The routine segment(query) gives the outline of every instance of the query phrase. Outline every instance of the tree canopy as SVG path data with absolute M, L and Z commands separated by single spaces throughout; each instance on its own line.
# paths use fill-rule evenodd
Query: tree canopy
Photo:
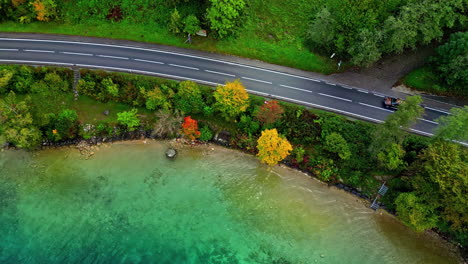
M 292 150 L 292 146 L 287 139 L 280 135 L 278 133 L 276 129 L 268 129 L 263 131 L 260 137 L 257 142 L 257 147 L 258 151 L 259 151 L 257 155 L 260 159 L 262 163 L 265 163 L 269 165 L 274 165 L 289 155 Z
M 249 96 L 244 86 L 239 80 L 236 80 L 232 82 L 228 82 L 223 86 L 221 85 L 217 87 L 213 95 L 216 100 L 215 108 L 220 111 L 223 116 L 227 119 L 235 118 L 241 113 L 246 111 L 249 105 Z

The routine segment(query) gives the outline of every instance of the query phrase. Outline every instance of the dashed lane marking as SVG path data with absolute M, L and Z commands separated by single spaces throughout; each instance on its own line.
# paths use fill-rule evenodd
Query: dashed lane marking
M 286 88 L 291 89 L 297 90 L 310 93 L 314 93 L 311 91 L 303 89 L 290 86 L 284 85 L 279 85 Z
M 222 75 L 233 77 L 235 77 L 235 75 L 233 74 L 224 73 L 215 71 L 207 70 L 203 70 L 206 72 L 217 74 Z
M 125 57 L 112 56 L 106 55 L 96 55 L 99 57 L 109 58 L 118 59 L 129 60 L 129 58 Z
M 47 53 L 55 53 L 55 51 L 43 50 L 36 50 L 26 49 L 24 51 L 28 52 L 32 52 Z
M 170 66 L 182 68 L 194 70 L 199 70 L 198 68 L 186 66 L 174 64 L 169 64 Z
M 155 61 L 140 59 L 134 59 L 132 60 L 143 62 L 157 64 L 165 64 L 162 62 Z
M 244 77 L 242 77 L 240 78 L 245 79 L 259 82 L 263 83 L 272 84 L 272 82 L 261 80 L 256 79 L 252 78 Z
M 72 55 L 87 56 L 92 56 L 94 55 L 89 53 L 85 53 L 69 52 L 60 52 L 60 53 Z
M 380 107 L 376 106 L 363 103 L 360 102 L 359 104 L 370 107 L 381 110 L 393 113 L 394 111 Z
M 319 94 L 323 96 L 324 96 L 337 99 L 349 102 L 352 102 L 352 100 L 348 99 L 335 96 L 322 93 L 317 93 Z
M 425 108 L 428 109 L 439 112 L 447 114 L 451 114 L 451 113 L 441 110 L 429 107 L 426 106 Z

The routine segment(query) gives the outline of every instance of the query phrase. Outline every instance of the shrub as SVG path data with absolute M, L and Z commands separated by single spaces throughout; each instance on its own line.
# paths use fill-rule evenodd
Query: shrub
M 253 135 L 256 134 L 260 127 L 260 124 L 256 121 L 253 120 L 252 117 L 251 117 L 247 115 L 242 115 L 237 125 L 241 130 L 249 135 Z
M 203 126 L 200 130 L 200 138 L 198 138 L 202 141 L 209 141 L 213 138 L 213 134 L 209 127 L 207 126 Z
M 198 122 L 190 117 L 191 116 L 188 116 L 184 118 L 184 122 L 182 125 L 182 133 L 191 140 L 195 140 L 196 138 L 200 137 L 200 131 L 198 131 Z
M 117 113 L 117 119 L 120 124 L 126 127 L 129 131 L 133 131 L 140 125 L 140 121 L 137 115 L 138 110 L 134 108 L 130 111 L 126 111 Z
M 297 163 L 301 163 L 304 159 L 305 149 L 299 146 L 300 147 L 295 147 L 292 152 L 292 154 Z
M 274 100 L 270 100 L 272 101 L 265 101 L 265 102 L 259 109 L 256 114 L 256 118 L 261 122 L 267 125 L 275 122 L 281 119 L 282 115 L 284 112 L 283 108 L 279 105 L 278 101 Z

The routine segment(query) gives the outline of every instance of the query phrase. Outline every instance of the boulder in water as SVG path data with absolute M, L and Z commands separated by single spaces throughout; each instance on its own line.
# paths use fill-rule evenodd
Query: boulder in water
M 170 159 L 174 159 L 176 157 L 177 153 L 177 151 L 173 148 L 169 148 L 168 150 L 167 148 L 165 155 L 166 153 L 166 157 Z

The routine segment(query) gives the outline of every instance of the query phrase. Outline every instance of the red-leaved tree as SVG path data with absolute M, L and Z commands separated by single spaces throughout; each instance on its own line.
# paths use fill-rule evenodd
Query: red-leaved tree
M 201 133 L 200 132 L 198 129 L 198 122 L 195 120 L 190 117 L 192 116 L 188 116 L 184 118 L 184 121 L 182 125 L 182 133 L 190 139 L 190 140 L 194 140 L 199 137 Z
M 279 120 L 284 112 L 283 108 L 279 105 L 278 101 L 274 100 L 270 100 L 272 101 L 266 101 L 264 105 L 263 104 L 257 112 L 256 117 L 260 122 L 261 122 L 265 124 L 271 124 Z

